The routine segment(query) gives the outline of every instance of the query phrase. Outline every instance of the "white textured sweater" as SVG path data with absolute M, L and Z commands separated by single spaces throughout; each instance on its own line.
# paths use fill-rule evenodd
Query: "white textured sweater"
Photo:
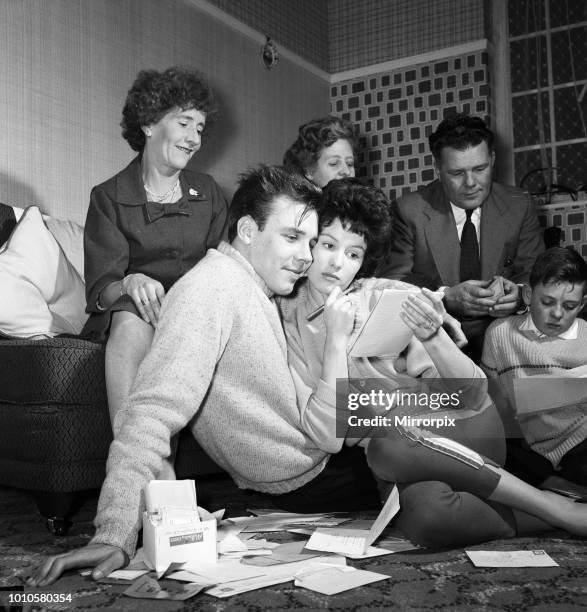
M 170 438 L 189 423 L 196 439 L 211 457 L 228 472 L 240 487 L 278 494 L 296 489 L 313 479 L 323 469 L 328 455 L 317 448 L 300 428 L 295 389 L 287 366 L 285 338 L 276 306 L 265 284 L 242 255 L 225 242 L 216 249 L 211 249 L 203 260 L 173 286 L 166 298 L 151 349 L 140 368 L 128 402 L 116 417 L 118 436 L 111 446 L 107 467 L 107 476 L 102 489 L 95 524 L 98 529 L 92 542 L 113 544 L 132 556 L 141 524 L 141 490 L 148 481 L 156 478 L 162 467 L 162 459 L 170 455 Z
M 481 364 L 488 377 L 494 379 L 499 385 L 495 399 L 506 419 L 511 412 L 518 418 L 520 429 L 533 450 L 547 458 L 556 467 L 566 452 L 587 438 L 587 416 L 582 405 L 574 405 L 554 410 L 525 415 L 517 415 L 513 381 L 517 377 L 537 375 L 557 375 L 563 378 L 568 370 L 587 364 L 587 322 L 578 318 L 578 335 L 576 339 L 563 339 L 556 337 L 538 337 L 533 331 L 521 329 L 527 315 L 519 315 L 497 320 L 487 329 Z

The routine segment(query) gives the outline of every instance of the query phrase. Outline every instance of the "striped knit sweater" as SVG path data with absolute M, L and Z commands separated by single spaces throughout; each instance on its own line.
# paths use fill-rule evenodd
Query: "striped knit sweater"
M 493 321 L 486 334 L 481 365 L 490 379 L 496 379 L 507 406 L 501 407 L 516 414 L 523 435 L 534 451 L 549 459 L 556 468 L 566 452 L 587 438 L 587 414 L 579 404 L 551 411 L 517 416 L 513 388 L 513 380 L 518 377 L 538 375 L 559 375 L 563 378 L 568 370 L 587 364 L 587 322 L 578 318 L 578 335 L 576 339 L 566 339 L 546 337 L 541 338 L 531 331 L 519 330 L 527 315 L 519 315 Z

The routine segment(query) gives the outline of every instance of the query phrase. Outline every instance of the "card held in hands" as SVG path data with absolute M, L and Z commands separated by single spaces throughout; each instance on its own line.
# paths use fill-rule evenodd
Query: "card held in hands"
M 502 277 L 495 277 L 494 279 L 487 288 L 488 290 L 492 291 L 492 298 L 497 299 L 505 295 L 505 291 Z
M 408 344 L 413 334 L 400 315 L 402 311 L 402 304 L 407 300 L 409 295 L 416 295 L 420 293 L 419 289 L 410 290 L 384 289 L 374 307 L 371 311 L 349 351 L 351 357 L 369 357 L 398 356 Z

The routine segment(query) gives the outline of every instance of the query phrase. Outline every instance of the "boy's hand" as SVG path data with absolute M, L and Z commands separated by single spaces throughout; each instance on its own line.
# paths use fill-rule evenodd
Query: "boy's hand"
M 503 278 L 502 279 L 504 290 L 504 294 L 502 297 L 498 298 L 496 304 L 489 309 L 489 315 L 496 318 L 505 317 L 511 315 L 519 308 L 521 295 L 519 286 L 515 283 L 507 279 Z

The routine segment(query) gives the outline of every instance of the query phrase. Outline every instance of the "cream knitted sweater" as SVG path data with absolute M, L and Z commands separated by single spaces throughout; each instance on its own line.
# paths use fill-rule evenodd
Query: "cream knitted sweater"
M 587 322 L 578 318 L 578 335 L 576 339 L 563 339 L 556 337 L 539 337 L 531 331 L 520 329 L 527 315 L 519 315 L 497 320 L 487 329 L 481 365 L 490 379 L 494 379 L 498 385 L 494 399 L 507 420 L 510 413 L 518 418 L 520 429 L 533 450 L 547 458 L 556 467 L 566 452 L 587 438 L 587 416 L 582 405 L 570 406 L 559 409 L 520 416 L 516 415 L 516 407 L 513 385 L 514 378 L 523 376 L 544 375 L 559 375 L 563 378 L 568 370 L 587 364 Z
M 92 542 L 116 545 L 132 556 L 141 524 L 141 490 L 149 480 L 157 478 L 163 459 L 170 455 L 170 438 L 189 423 L 196 439 L 211 457 L 228 472 L 240 487 L 278 494 L 296 489 L 313 479 L 324 468 L 328 455 L 317 448 L 300 428 L 295 389 L 287 366 L 285 338 L 276 307 L 265 284 L 239 252 L 222 242 L 216 250 L 211 248 L 203 260 L 174 285 L 166 298 L 151 349 L 140 368 L 128 402 L 117 416 L 118 436 L 111 446 L 107 466 L 107 476 L 102 489 L 95 524 L 98 529 Z

